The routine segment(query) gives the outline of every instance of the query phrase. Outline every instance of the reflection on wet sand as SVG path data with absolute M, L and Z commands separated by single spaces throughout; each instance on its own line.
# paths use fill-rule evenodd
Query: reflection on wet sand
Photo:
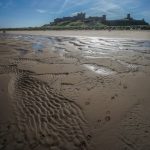
M 103 67 L 92 64 L 85 64 L 84 66 L 89 69 L 95 72 L 96 73 L 100 74 L 101 75 L 110 75 L 116 73 L 110 69 Z

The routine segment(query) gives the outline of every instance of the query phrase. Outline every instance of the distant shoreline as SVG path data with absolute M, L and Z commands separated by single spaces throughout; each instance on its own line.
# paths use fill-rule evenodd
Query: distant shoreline
M 150 40 L 150 31 L 142 31 L 144 30 L 139 31 L 135 31 L 117 30 L 108 31 L 108 30 L 77 30 L 63 30 L 57 31 L 52 30 L 48 31 L 8 31 L 5 33 L 12 34 L 34 35 L 50 36 L 54 36 L 71 37 L 80 36 L 87 37 L 85 36 L 92 37 L 113 38 L 126 38 L 137 39 L 141 39 Z
M 62 30 L 66 31 L 67 30 L 71 30 L 69 31 L 76 30 L 87 30 L 85 31 L 92 30 L 100 31 L 103 30 L 101 31 L 106 30 L 106 31 L 109 30 L 118 30 L 116 31 L 120 30 L 118 31 L 122 30 L 120 31 L 124 30 L 131 31 L 129 30 L 133 31 L 144 30 L 147 30 L 145 31 L 150 30 L 150 25 L 146 25 L 140 26 L 142 25 L 136 25 L 138 26 L 132 25 L 134 26 L 107 26 L 93 27 L 95 26 L 87 27 L 74 26 L 70 27 L 64 26 L 59 26 L 43 27 L 30 27 L 14 28 L 0 28 L 0 31 L 5 31 L 3 30 L 10 31 L 21 31 L 19 30 L 24 31 L 49 31 L 49 30 L 51 31 L 60 30 L 58 31 Z

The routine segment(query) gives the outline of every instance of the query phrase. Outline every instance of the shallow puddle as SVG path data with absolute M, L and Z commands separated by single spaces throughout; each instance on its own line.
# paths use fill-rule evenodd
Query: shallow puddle
M 18 51 L 19 51 L 21 57 L 22 56 L 26 55 L 29 51 L 25 49 L 19 48 L 15 49 Z
M 120 60 L 118 60 L 116 61 L 125 67 L 128 68 L 129 71 L 134 71 L 132 72 L 137 71 L 138 71 L 139 66 L 134 64 L 128 63 L 124 61 Z
M 93 64 L 84 64 L 85 67 L 90 70 L 98 74 L 103 75 L 111 75 L 116 73 L 116 72 L 108 68 L 101 66 L 100 66 Z
M 94 56 L 96 55 L 92 56 L 87 55 L 83 57 L 86 58 L 92 59 L 103 58 L 108 58 L 108 59 L 112 57 L 106 56 L 101 55 L 103 56 Z
M 37 53 L 39 53 L 43 52 L 43 50 L 44 46 L 40 43 L 33 43 L 32 46 L 33 50 Z

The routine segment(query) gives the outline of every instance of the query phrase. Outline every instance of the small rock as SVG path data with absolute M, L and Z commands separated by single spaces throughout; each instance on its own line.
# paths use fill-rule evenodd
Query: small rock
M 105 121 L 110 121 L 111 117 L 110 116 L 106 116 L 105 119 Z
M 84 105 L 89 105 L 91 103 L 88 101 L 84 103 L 86 104 Z
M 113 95 L 111 98 L 112 100 L 116 98 L 114 97 Z
M 101 122 L 100 118 L 97 122 Z
M 146 131 L 145 129 L 145 133 L 148 133 L 147 129 Z
M 127 86 L 125 85 L 122 87 L 125 89 L 127 89 Z
M 87 135 L 87 139 L 88 141 L 93 137 L 91 135 Z

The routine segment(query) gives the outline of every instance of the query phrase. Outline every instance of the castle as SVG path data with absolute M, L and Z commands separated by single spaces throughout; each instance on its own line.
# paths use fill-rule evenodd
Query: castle
M 124 26 L 139 25 L 148 25 L 147 21 L 146 23 L 144 19 L 140 20 L 136 20 L 131 17 L 130 14 L 127 14 L 127 17 L 122 19 L 114 20 L 108 20 L 106 19 L 106 15 L 100 16 L 102 17 L 94 16 L 95 17 L 89 16 L 91 17 L 86 18 L 86 14 L 81 12 L 82 13 L 78 13 L 77 15 L 71 17 L 67 17 L 59 18 L 54 19 L 54 22 L 52 22 L 48 25 L 51 26 L 53 26 L 58 24 L 59 23 L 67 21 L 79 21 L 79 20 L 87 24 L 93 24 L 99 22 L 97 23 L 101 23 L 108 26 Z
M 58 23 L 65 21 L 75 21 L 79 20 L 84 21 L 85 19 L 85 15 L 87 14 L 80 12 L 82 13 L 79 13 L 76 15 L 72 17 L 68 17 L 58 18 L 54 19 L 54 22 L 53 23 L 49 23 L 55 25 Z

